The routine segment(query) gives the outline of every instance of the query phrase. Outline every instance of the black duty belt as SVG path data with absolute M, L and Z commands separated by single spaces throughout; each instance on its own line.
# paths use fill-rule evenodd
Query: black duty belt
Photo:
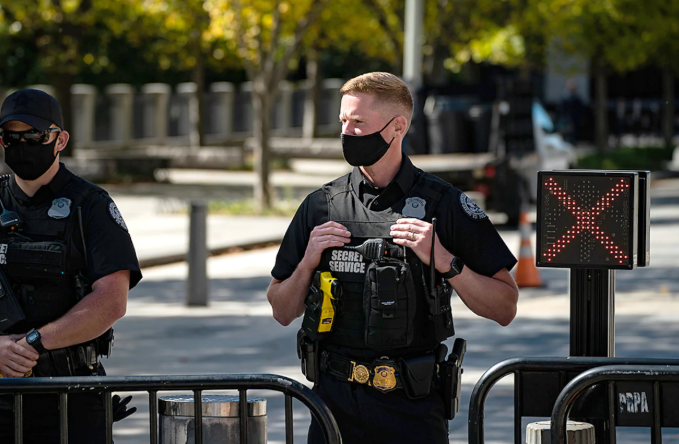
M 76 345 L 59 349 L 51 350 L 47 350 L 41 354 L 35 369 L 38 371 L 33 372 L 35 376 L 72 376 L 79 375 L 84 368 L 95 369 L 99 361 L 96 342 L 91 342 L 84 344 Z
M 387 392 L 393 390 L 403 388 L 401 377 L 400 367 L 397 362 L 387 357 L 383 357 L 375 360 L 369 363 L 350 359 L 335 353 L 322 350 L 320 358 L 320 370 L 341 380 L 371 386 L 383 392 Z

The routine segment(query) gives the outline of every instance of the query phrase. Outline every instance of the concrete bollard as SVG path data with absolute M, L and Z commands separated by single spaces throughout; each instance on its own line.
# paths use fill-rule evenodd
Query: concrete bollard
M 212 132 L 220 138 L 227 141 L 231 138 L 233 130 L 233 115 L 235 91 L 234 85 L 228 82 L 213 82 L 210 87 L 211 93 L 216 97 L 217 105 L 212 114 L 208 117 L 212 118 Z
M 240 444 L 239 398 L 237 396 L 223 395 L 202 395 L 202 414 L 203 418 L 202 435 L 204 444 Z M 159 440 L 160 444 L 188 444 L 195 443 L 194 397 L 190 395 L 159 397 Z M 247 438 L 247 444 L 265 444 L 267 440 L 267 430 L 266 399 L 262 398 L 248 397 Z
M 73 100 L 72 110 L 73 112 L 73 122 L 75 135 L 76 147 L 81 148 L 92 148 L 94 139 L 95 111 L 96 96 L 97 92 L 95 87 L 91 85 L 81 84 L 74 84 L 71 88 L 71 92 Z
M 207 202 L 192 202 L 190 206 L 189 249 L 187 258 L 188 266 L 187 297 L 186 301 L 188 306 L 208 306 L 208 289 L 207 266 L 208 249 L 207 246 Z
M 293 110 L 292 99 L 294 88 L 291 82 L 285 81 L 281 81 L 279 85 L 279 92 L 273 110 L 274 115 L 273 124 L 273 128 L 276 135 L 283 136 L 289 135 L 292 125 L 292 120 Z
M 132 138 L 132 122 L 134 95 L 134 88 L 128 84 L 113 84 L 106 87 L 105 92 L 107 96 L 111 99 L 111 134 L 117 144 L 124 146 L 129 146 Z
M 144 112 L 144 137 L 153 138 L 158 145 L 165 145 L 168 133 L 168 114 L 169 100 L 171 93 L 171 89 L 170 85 L 161 83 L 150 83 L 142 86 L 141 92 L 145 95 Z
M 567 438 L 566 442 L 569 444 L 595 444 L 595 430 L 593 425 L 588 423 L 572 421 L 567 421 Z M 526 432 L 526 444 L 551 444 L 551 439 L 550 433 L 551 429 L 551 421 L 541 421 L 528 424 Z
M 189 143 L 192 148 L 199 148 L 199 103 L 197 95 L 197 85 L 193 82 L 178 83 L 176 90 L 178 94 L 183 96 L 186 98 L 188 107 L 188 127 Z

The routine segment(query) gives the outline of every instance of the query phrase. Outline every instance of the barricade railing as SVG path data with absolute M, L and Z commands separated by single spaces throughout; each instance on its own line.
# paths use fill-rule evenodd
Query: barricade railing
M 550 357 L 519 357 L 500 362 L 485 372 L 473 389 L 470 401 L 468 428 L 468 436 L 469 444 L 484 444 L 484 435 L 485 419 L 484 410 L 487 397 L 493 386 L 505 376 L 514 374 L 514 444 L 521 444 L 523 417 L 551 417 L 557 397 L 568 383 L 579 375 L 593 368 L 612 365 L 667 366 L 679 366 L 679 360 L 670 359 L 620 358 L 596 357 L 570 357 L 566 358 Z M 594 387 L 581 397 L 575 406 L 576 413 L 581 417 L 594 417 L 609 418 L 607 388 Z
M 566 426 L 567 418 L 577 398 L 594 385 L 605 383 L 608 387 L 608 405 L 610 426 L 608 430 L 611 444 L 616 443 L 616 426 L 651 427 L 651 444 L 662 444 L 662 427 L 679 427 L 677 396 L 679 392 L 679 365 L 613 365 L 594 368 L 579 375 L 567 384 L 556 399 L 552 414 L 551 440 L 552 444 L 566 444 Z
M 185 376 L 103 376 L 36 378 L 0 378 L 0 394 L 13 394 L 14 398 L 15 444 L 23 444 L 23 394 L 54 393 L 59 395 L 60 444 L 68 444 L 68 421 L 67 400 L 69 394 L 88 392 L 101 392 L 104 399 L 106 422 L 106 443 L 111 444 L 113 419 L 112 404 L 112 392 L 121 392 L 144 391 L 148 393 L 150 417 L 150 444 L 158 444 L 158 391 L 194 391 L 195 444 L 203 444 L 202 392 L 208 390 L 239 390 L 239 402 L 240 444 L 247 444 L 248 422 L 247 390 L 268 390 L 280 392 L 285 395 L 285 426 L 286 444 L 293 444 L 293 420 L 292 415 L 293 397 L 302 402 L 319 422 L 327 444 L 341 444 L 341 437 L 335 420 L 325 403 L 309 388 L 298 382 L 286 377 L 268 374 L 260 375 L 207 375 Z

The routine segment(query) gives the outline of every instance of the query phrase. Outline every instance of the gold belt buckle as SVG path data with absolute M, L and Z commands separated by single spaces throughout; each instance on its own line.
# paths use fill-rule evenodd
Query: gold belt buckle
M 385 392 L 395 388 L 397 383 L 395 375 L 396 371 L 393 367 L 385 365 L 381 365 L 374 368 L 373 386 L 379 390 Z
M 368 383 L 370 385 L 369 381 L 370 375 L 368 368 L 363 365 L 356 365 L 356 361 L 351 361 L 352 367 L 352 372 L 351 377 L 347 380 L 351 382 L 355 381 L 362 384 Z

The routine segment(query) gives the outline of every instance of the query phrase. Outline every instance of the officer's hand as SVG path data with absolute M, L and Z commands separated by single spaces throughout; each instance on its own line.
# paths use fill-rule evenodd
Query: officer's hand
M 22 377 L 37 364 L 37 360 L 40 355 L 29 345 L 28 345 L 22 335 L 11 335 L 9 336 L 0 336 L 0 373 L 5 377 Z M 19 339 L 17 343 L 13 338 Z
M 350 242 L 351 233 L 342 225 L 334 221 L 330 221 L 315 227 L 311 233 L 304 257 L 302 261 L 304 267 L 308 269 L 314 269 L 319 265 L 322 253 L 325 249 L 333 247 L 341 247 Z
M 112 402 L 113 422 L 117 422 L 123 420 L 137 411 L 137 407 L 127 408 L 127 404 L 132 400 L 132 396 L 128 396 L 121 400 L 120 395 L 114 395 L 112 398 Z
M 437 235 L 433 231 L 432 224 L 413 218 L 398 219 L 396 224 L 391 226 L 390 234 L 394 239 L 394 243 L 407 247 L 413 250 L 421 261 L 426 265 L 429 265 L 432 240 L 432 235 L 435 236 L 435 260 L 436 268 L 441 272 L 445 272 L 449 270 L 453 255 L 446 250 L 441 244 Z

